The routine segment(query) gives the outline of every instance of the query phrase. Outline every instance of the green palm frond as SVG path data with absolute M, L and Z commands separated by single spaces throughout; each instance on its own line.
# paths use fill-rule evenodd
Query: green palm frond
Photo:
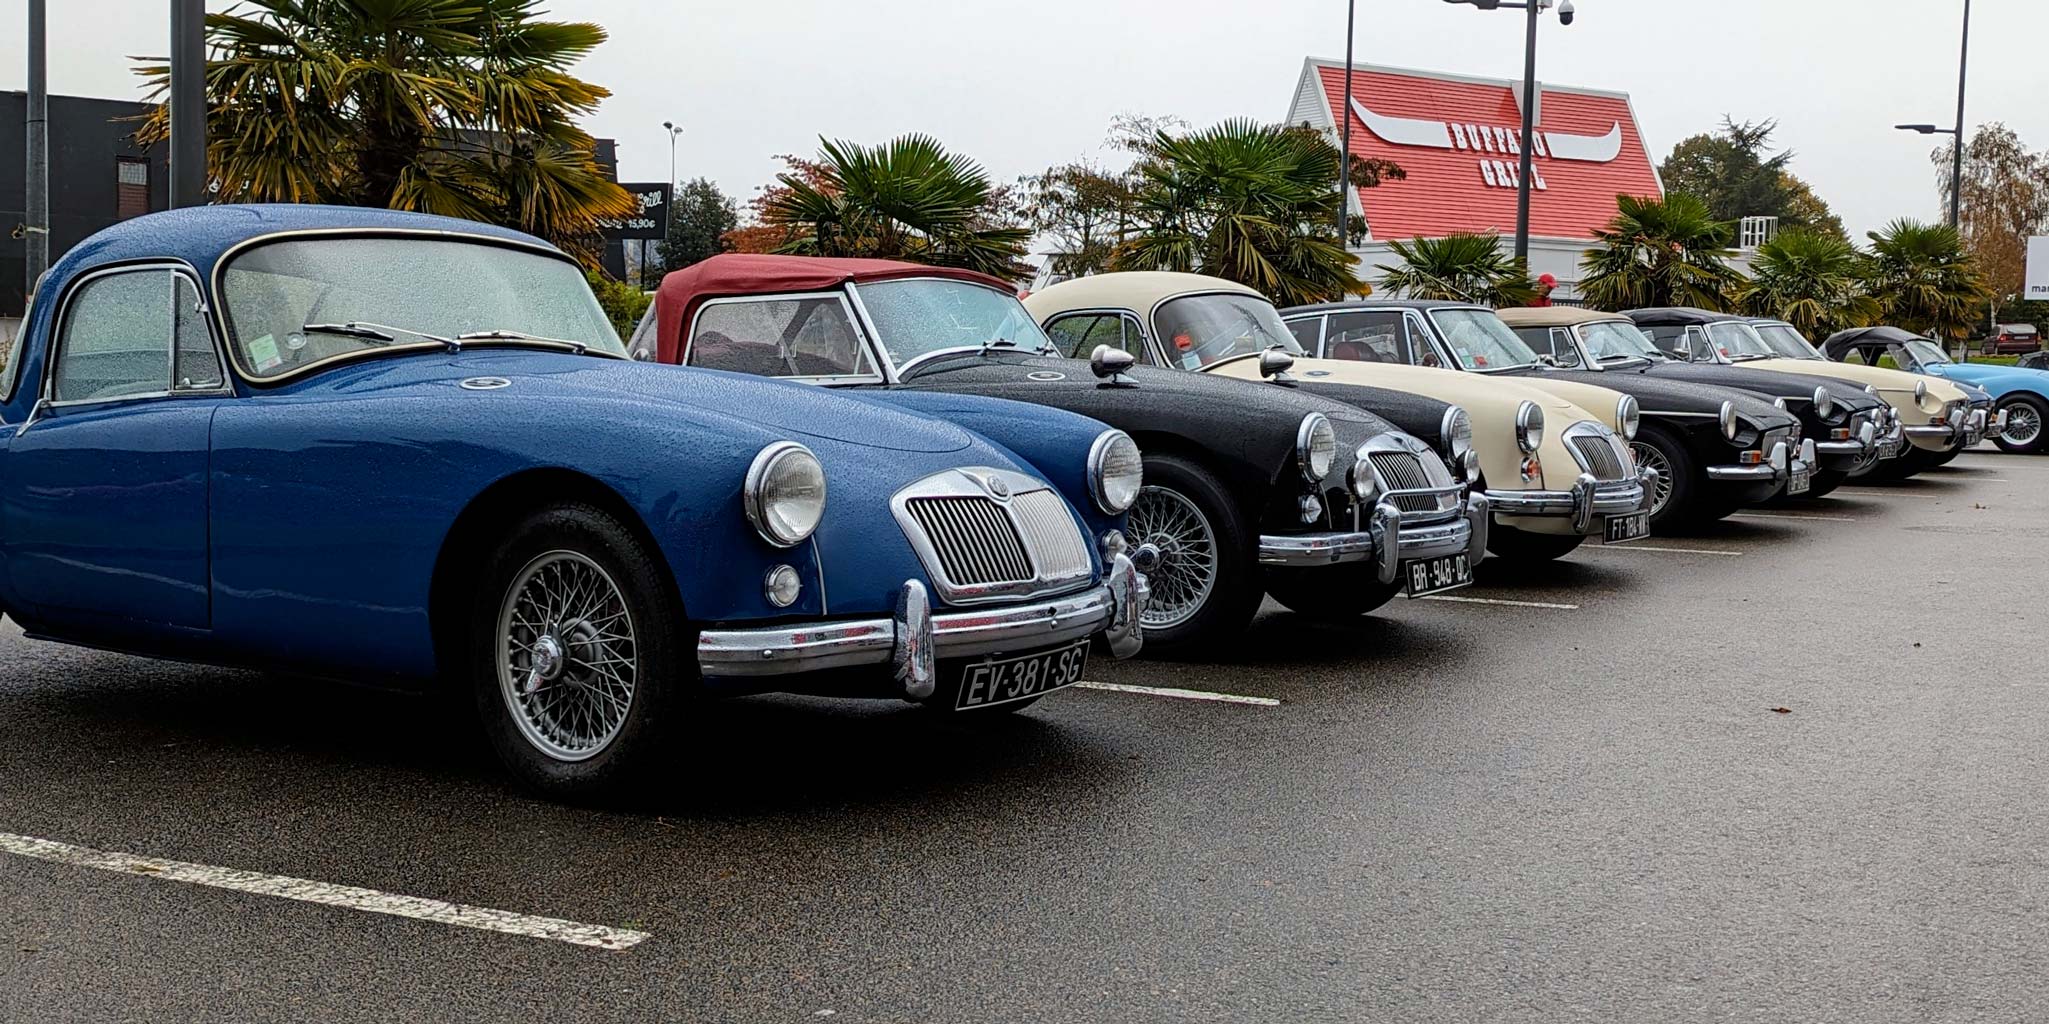
M 1590 305 L 1601 309 L 1616 310 L 1648 306 L 1687 305 L 1719 310 L 1727 307 L 1745 279 L 1728 261 L 1735 255 L 1728 247 L 1732 225 L 1714 219 L 1705 203 L 1690 194 L 1675 192 L 1661 199 L 1654 197 L 1617 196 L 1617 216 L 1608 227 L 1595 231 L 1596 246 L 1583 253 L 1581 290 Z
M 1460 300 L 1501 307 L 1525 304 L 1536 296 L 1536 286 L 1527 273 L 1526 264 L 1503 252 L 1497 234 L 1454 234 L 1435 239 L 1391 240 L 1388 245 L 1403 262 L 1384 273 L 1383 285 L 1397 294 L 1417 299 Z

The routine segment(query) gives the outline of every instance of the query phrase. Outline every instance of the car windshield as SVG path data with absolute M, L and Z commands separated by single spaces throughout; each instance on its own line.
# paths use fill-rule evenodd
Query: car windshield
M 1916 364 L 1923 366 L 1947 364 L 1952 361 L 1941 347 L 1930 341 L 1922 339 L 1915 339 L 1904 344 L 1904 349 Z
M 1749 324 L 1726 321 L 1709 325 L 1706 329 L 1708 336 L 1716 351 L 1721 357 L 1733 361 L 1741 361 L 1776 357 L 1780 354 L 1764 343 Z
M 1532 365 L 1538 362 L 1534 351 L 1497 316 L 1490 311 L 1463 309 L 1432 310 L 1429 315 L 1461 364 L 1468 369 L 1483 371 L 1500 370 Z
M 1622 320 L 1608 320 L 1581 324 L 1578 328 L 1579 338 L 1597 364 L 1630 359 L 1644 359 L 1655 362 L 1664 361 L 1668 359 L 1633 322 Z
M 324 238 L 317 240 L 289 240 L 261 245 L 233 258 L 222 274 L 222 298 L 233 354 L 246 372 L 257 379 L 279 377 L 322 361 L 381 347 L 432 344 L 466 335 L 495 344 L 570 344 L 623 357 L 624 347 L 577 265 L 565 259 L 521 248 L 470 241 L 408 237 Z
M 1758 324 L 1754 329 L 1774 354 L 1783 358 L 1820 360 L 1825 358 L 1795 328 L 1785 324 Z
M 988 345 L 1006 345 L 1033 352 L 1051 349 L 1051 343 L 1013 293 L 968 281 L 933 278 L 914 278 L 856 285 L 856 291 L 890 360 L 899 368 L 923 356 L 956 348 L 979 350 Z
M 1305 354 L 1271 303 L 1257 296 L 1223 293 L 1179 297 L 1162 304 L 1154 314 L 1155 328 L 1171 363 L 1185 369 L 1198 369 L 1227 359 L 1256 354 L 1276 346 L 1298 357 Z

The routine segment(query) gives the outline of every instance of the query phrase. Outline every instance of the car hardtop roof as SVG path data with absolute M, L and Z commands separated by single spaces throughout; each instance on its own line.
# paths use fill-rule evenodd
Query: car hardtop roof
M 1829 335 L 1820 346 L 1824 353 L 1834 357 L 1859 346 L 1901 344 L 1918 340 L 1933 340 L 1901 328 L 1888 325 L 1880 325 L 1842 330 Z
M 1592 310 L 1580 307 L 1554 305 L 1549 307 L 1509 307 L 1496 310 L 1497 315 L 1512 326 L 1532 327 L 1569 326 L 1602 321 L 1615 321 L 1632 322 L 1626 314 Z
M 879 259 L 813 257 L 770 254 L 731 253 L 716 255 L 664 276 L 654 295 L 658 334 L 656 359 L 665 363 L 678 360 L 684 327 L 706 301 L 717 298 L 829 290 L 850 283 L 929 277 L 967 281 L 1015 294 L 1014 287 L 1001 279 L 972 270 Z
M 1026 304 L 1036 318 L 1043 320 L 1052 314 L 1066 311 L 1105 308 L 1130 309 L 1149 319 L 1155 307 L 1169 299 L 1196 293 L 1238 293 L 1265 299 L 1256 289 L 1227 279 L 1191 273 L 1160 271 L 1126 271 L 1070 279 L 1041 290 L 1027 297 Z
M 1698 307 L 1649 307 L 1624 311 L 1623 315 L 1640 324 L 1705 324 L 1725 322 L 1751 322 L 1755 319 L 1739 314 L 1718 312 Z
M 1299 305 L 1282 310 L 1283 316 L 1326 311 L 1332 312 L 1359 309 L 1389 309 L 1396 308 L 1426 310 L 1462 308 L 1489 310 L 1484 304 L 1461 300 L 1444 300 L 1389 298 L 1368 298 Z

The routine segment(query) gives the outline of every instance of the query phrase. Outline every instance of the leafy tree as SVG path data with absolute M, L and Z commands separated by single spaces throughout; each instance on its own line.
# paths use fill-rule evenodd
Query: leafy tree
M 1023 177 L 1020 182 L 1029 210 L 1031 228 L 1052 243 L 1051 269 L 1066 275 L 1077 276 L 1106 272 L 1130 227 L 1133 210 L 1132 182 L 1127 176 L 1110 173 L 1083 161 L 1046 169 L 1042 174 Z
M 1775 121 L 1737 123 L 1726 116 L 1719 132 L 1694 136 L 1680 142 L 1659 168 L 1667 192 L 1686 192 L 1702 199 L 1715 220 L 1734 221 L 1747 216 L 1779 217 L 1782 227 L 1826 230 L 1842 235 L 1842 223 L 1804 181 L 1789 173 L 1792 151 L 1769 152 L 1769 139 L 1777 127 Z
M 1407 241 L 1390 240 L 1388 244 L 1402 262 L 1384 273 L 1382 285 L 1392 292 L 1408 298 L 1471 301 L 1497 307 L 1525 305 L 1537 296 L 1537 287 L 1528 274 L 1526 264 L 1502 251 L 1497 234 L 1456 233 L 1440 238 L 1419 238 Z
M 622 341 L 630 337 L 652 299 L 652 295 L 641 288 L 613 279 L 596 269 L 586 269 L 586 279 Z
M 1747 314 L 1785 319 L 1813 338 L 1846 328 L 1871 324 L 1879 314 L 1878 303 L 1863 292 L 1863 257 L 1853 245 L 1833 235 L 1801 230 L 1785 231 L 1759 248 L 1751 265 L 1751 278 L 1738 292 L 1739 305 Z
M 1686 305 L 1717 309 L 1726 307 L 1730 293 L 1742 283 L 1742 275 L 1728 264 L 1730 225 L 1713 217 L 1704 201 L 1687 193 L 1675 192 L 1665 198 L 1618 196 L 1618 214 L 1608 227 L 1595 233 L 1598 246 L 1583 253 L 1581 291 L 1593 308 L 1615 310 L 1653 306 Z
M 967 157 L 951 153 L 929 136 L 908 135 L 874 147 L 824 139 L 819 160 L 809 169 L 800 166 L 778 176 L 777 184 L 763 195 L 760 207 L 765 225 L 785 231 L 776 251 L 804 255 L 872 257 L 967 268 L 1011 279 L 1026 277 L 1031 268 L 1021 262 L 1030 232 L 1004 211 L 1009 197 L 995 187 L 979 165 Z
M 1892 221 L 1884 230 L 1870 233 L 1871 251 L 1866 267 L 1866 287 L 1884 322 L 1933 337 L 1948 339 L 1963 339 L 1991 294 L 1974 260 L 1964 249 L 1958 231 L 1946 225 L 1931 225 L 1905 219 Z
M 1259 290 L 1281 305 L 1330 300 L 1366 290 L 1351 270 L 1357 260 L 1335 235 L 1332 226 L 1340 205 L 1336 185 L 1340 157 L 1336 147 L 1315 130 L 1267 125 L 1246 119 L 1232 119 L 1202 131 L 1178 135 L 1156 130 L 1134 169 L 1133 207 L 1136 226 L 1113 260 L 1115 268 L 1193 271 L 1231 279 Z M 1402 174 L 1399 168 L 1385 162 L 1354 160 L 1354 180 L 1363 188 Z
M 575 124 L 610 93 L 567 71 L 607 37 L 596 24 L 540 21 L 538 0 L 249 0 L 230 12 L 208 14 L 209 177 L 220 200 L 331 203 L 421 211 L 508 225 L 544 237 L 594 265 L 601 252 L 600 220 L 630 216 L 638 204 L 595 163 L 592 139 Z M 137 133 L 143 145 L 168 138 L 168 111 L 159 106 Z M 160 97 L 168 90 L 168 66 L 160 61 L 137 68 Z
M 1965 149 L 1961 218 L 1964 249 L 1974 258 L 1989 287 L 1999 298 L 2019 294 L 2025 273 L 2026 238 L 2049 231 L 2049 153 L 2030 152 L 2014 132 L 1997 121 L 1978 128 Z M 1938 169 L 1938 187 L 1945 205 L 1950 201 L 1954 140 L 1931 155 Z
M 726 234 L 738 227 L 738 208 L 734 200 L 724 194 L 711 179 L 701 177 L 679 185 L 675 193 L 670 224 L 665 238 L 656 248 L 663 271 L 680 269 L 727 250 Z

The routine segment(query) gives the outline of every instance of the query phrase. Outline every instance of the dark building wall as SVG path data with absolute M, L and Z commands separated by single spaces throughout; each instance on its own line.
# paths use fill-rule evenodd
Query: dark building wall
M 52 262 L 81 240 L 119 220 L 118 157 L 138 157 L 148 159 L 147 208 L 152 211 L 168 208 L 167 146 L 146 151 L 135 146 L 131 136 L 151 106 L 145 103 L 52 95 L 48 100 L 51 229 L 50 250 Z M 25 221 L 25 93 L 0 90 L 0 173 L 0 317 L 19 317 L 25 305 L 25 240 L 14 236 Z

